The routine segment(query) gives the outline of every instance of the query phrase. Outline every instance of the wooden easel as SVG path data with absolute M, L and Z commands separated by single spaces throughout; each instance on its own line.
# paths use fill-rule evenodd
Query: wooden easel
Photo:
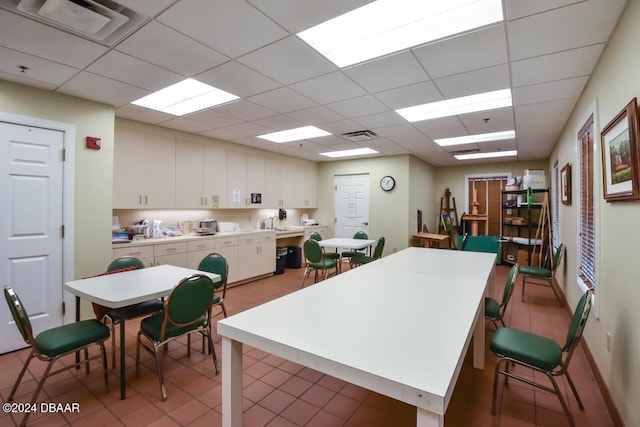
M 552 238 L 552 231 L 549 205 L 548 192 L 545 192 L 537 228 L 533 247 L 531 252 L 532 256 L 538 251 L 538 267 L 542 266 L 545 236 L 546 233 L 548 240 L 547 249 L 551 254 Z M 537 248 L 539 238 L 542 242 L 539 248 Z
M 450 239 L 450 247 L 455 248 L 457 243 L 453 241 L 451 229 L 446 229 L 443 220 L 443 215 L 449 215 L 451 222 L 451 228 L 455 229 L 455 235 L 457 235 L 457 231 L 459 227 L 458 218 L 455 200 L 455 197 L 452 197 L 450 190 L 446 187 L 444 195 L 441 199 L 440 214 L 438 221 L 439 225 L 439 234 L 449 234 L 451 238 Z

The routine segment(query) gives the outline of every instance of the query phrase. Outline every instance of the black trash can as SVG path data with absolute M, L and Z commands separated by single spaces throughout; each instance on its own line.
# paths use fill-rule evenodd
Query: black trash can
M 286 261 L 287 263 L 288 248 L 286 247 L 277 247 L 276 256 L 276 269 L 274 273 L 277 274 L 283 274 L 285 271 Z
M 298 246 L 288 246 L 287 249 L 288 250 L 286 264 L 286 268 L 301 268 L 302 262 L 302 248 Z

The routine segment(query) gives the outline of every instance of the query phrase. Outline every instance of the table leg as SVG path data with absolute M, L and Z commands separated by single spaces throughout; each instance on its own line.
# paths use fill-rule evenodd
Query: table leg
M 473 335 L 473 367 L 480 370 L 484 369 L 485 359 L 485 320 L 484 316 L 485 308 L 485 300 L 483 296 L 481 300 L 480 306 L 475 319 L 475 327 Z
M 77 323 L 80 319 L 80 297 L 76 295 L 75 300 L 75 319 Z M 76 362 L 76 369 L 80 368 L 79 364 L 80 360 L 80 353 L 76 352 L 75 356 Z
M 126 380 L 125 375 L 126 370 L 125 363 L 125 323 L 124 319 L 121 319 L 120 324 L 120 382 L 121 400 L 124 400 L 126 397 Z
M 223 427 L 242 427 L 242 377 L 243 373 L 242 364 L 242 343 L 222 336 L 222 423 Z
M 417 420 L 416 427 L 444 427 L 444 416 L 426 410 L 421 408 L 417 408 Z

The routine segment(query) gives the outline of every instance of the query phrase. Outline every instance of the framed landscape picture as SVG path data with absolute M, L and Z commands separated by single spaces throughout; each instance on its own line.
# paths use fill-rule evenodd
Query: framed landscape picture
M 561 170 L 560 179 L 560 188 L 561 202 L 566 205 L 571 205 L 571 166 L 568 162 Z
M 601 142 L 603 177 L 603 193 L 606 201 L 623 201 L 640 199 L 638 171 L 638 124 L 637 101 L 634 97 L 631 102 L 609 123 L 605 126 L 601 134 Z

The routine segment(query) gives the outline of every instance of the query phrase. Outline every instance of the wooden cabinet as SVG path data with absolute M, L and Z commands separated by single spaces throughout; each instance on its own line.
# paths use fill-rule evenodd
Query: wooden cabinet
M 114 160 L 114 188 L 113 209 L 150 208 L 175 208 L 175 139 L 158 134 L 146 133 L 126 127 L 118 127 L 115 131 Z
M 239 237 L 239 241 L 238 252 L 241 272 L 239 280 L 244 280 L 250 278 L 273 273 L 276 268 L 276 235 L 274 231 L 273 233 L 264 233 L 243 235 Z
M 194 142 L 177 141 L 175 154 L 176 168 L 175 178 L 176 182 L 176 208 L 202 208 L 206 209 L 226 207 L 227 152 L 224 148 L 213 144 Z
M 313 208 L 317 207 L 317 169 L 315 164 L 311 163 L 296 163 L 294 171 L 294 207 L 299 208 Z

